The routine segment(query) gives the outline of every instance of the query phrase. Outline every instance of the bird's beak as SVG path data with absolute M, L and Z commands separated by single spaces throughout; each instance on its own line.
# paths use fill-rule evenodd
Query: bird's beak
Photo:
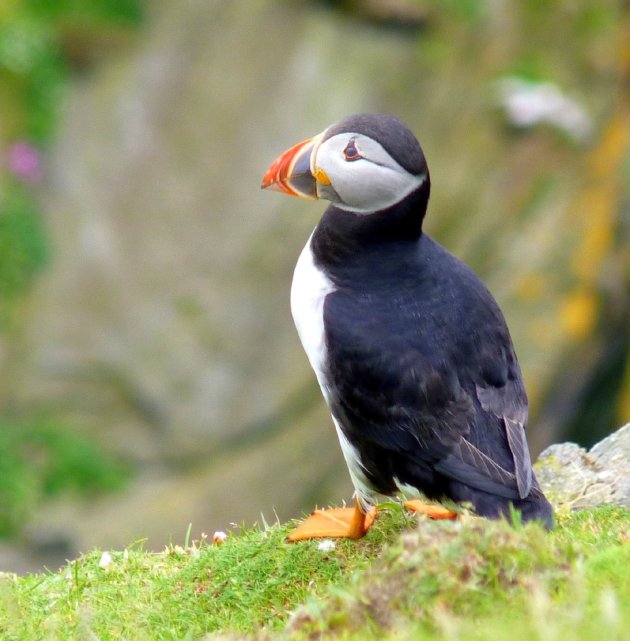
M 314 200 L 318 198 L 317 187 L 318 181 L 327 184 L 331 184 L 323 172 L 314 170 L 316 153 L 323 134 L 319 134 L 293 146 L 282 154 L 270 165 L 263 178 L 261 189 L 271 189 L 291 195 Z

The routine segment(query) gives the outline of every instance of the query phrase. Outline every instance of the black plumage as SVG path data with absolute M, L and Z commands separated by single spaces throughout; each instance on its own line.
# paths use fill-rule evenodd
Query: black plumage
M 421 231 L 429 196 L 430 183 L 424 157 L 413 135 L 395 119 L 346 121 L 326 131 L 326 138 L 341 131 L 359 131 L 376 139 L 406 170 L 427 176 L 418 189 L 392 207 L 370 214 L 353 213 L 331 204 L 313 234 L 311 249 L 316 267 L 323 271 L 336 288 L 323 302 L 326 351 L 324 368 L 329 406 L 350 444 L 355 448 L 373 491 L 391 495 L 399 489 L 396 482 L 416 487 L 430 498 L 470 502 L 479 515 L 494 517 L 510 513 L 510 503 L 522 513 L 523 520 L 538 519 L 551 527 L 552 509 L 540 490 L 533 473 L 524 430 L 527 420 L 527 397 L 507 326 L 496 302 L 477 276 L 463 263 Z
M 465 265 L 421 230 L 430 195 L 430 177 L 424 154 L 414 135 L 395 117 L 379 114 L 359 114 L 345 119 L 283 153 L 267 170 L 262 185 L 295 196 L 325 198 L 332 201 L 299 258 L 292 286 L 291 307 L 298 332 L 334 418 L 341 445 L 358 496 L 352 517 L 342 509 L 316 513 L 295 531 L 292 541 L 313 536 L 363 536 L 375 493 L 390 495 L 411 487 L 431 498 L 470 503 L 479 515 L 496 518 L 518 509 L 524 520 L 536 519 L 552 527 L 552 509 L 535 480 L 526 439 L 527 397 L 509 332 L 499 307 L 479 278 Z

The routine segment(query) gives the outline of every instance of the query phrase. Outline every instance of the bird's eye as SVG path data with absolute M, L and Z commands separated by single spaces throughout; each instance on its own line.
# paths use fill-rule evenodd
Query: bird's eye
M 362 157 L 357 148 L 354 140 L 350 140 L 345 149 L 344 150 L 344 156 L 346 161 L 352 161 L 360 159 Z

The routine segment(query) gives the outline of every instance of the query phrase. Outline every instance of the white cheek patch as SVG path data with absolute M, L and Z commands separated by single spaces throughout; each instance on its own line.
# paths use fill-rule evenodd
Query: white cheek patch
M 384 209 L 393 205 L 402 200 L 422 184 L 423 178 L 412 175 L 406 172 L 404 174 L 382 166 L 375 165 L 366 161 L 356 161 L 355 164 L 363 163 L 364 166 L 345 172 L 336 180 L 330 180 L 343 201 L 339 204 L 342 208 L 359 213 L 370 213 Z
M 403 199 L 419 187 L 425 181 L 425 176 L 419 176 L 409 173 L 392 158 L 378 142 L 360 134 L 344 133 L 332 137 L 320 145 L 317 151 L 316 165 L 325 171 L 340 201 L 335 203 L 340 208 L 357 213 L 369 214 L 390 207 Z M 354 140 L 357 148 L 362 157 L 360 160 L 346 161 L 343 152 L 350 140 Z

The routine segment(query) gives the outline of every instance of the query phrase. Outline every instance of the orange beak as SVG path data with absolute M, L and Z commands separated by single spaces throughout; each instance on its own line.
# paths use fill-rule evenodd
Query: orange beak
M 269 167 L 263 178 L 261 189 L 272 189 L 290 195 L 310 199 L 317 199 L 317 181 L 312 171 L 312 156 L 318 145 L 321 137 L 321 133 L 293 146 L 278 157 Z

